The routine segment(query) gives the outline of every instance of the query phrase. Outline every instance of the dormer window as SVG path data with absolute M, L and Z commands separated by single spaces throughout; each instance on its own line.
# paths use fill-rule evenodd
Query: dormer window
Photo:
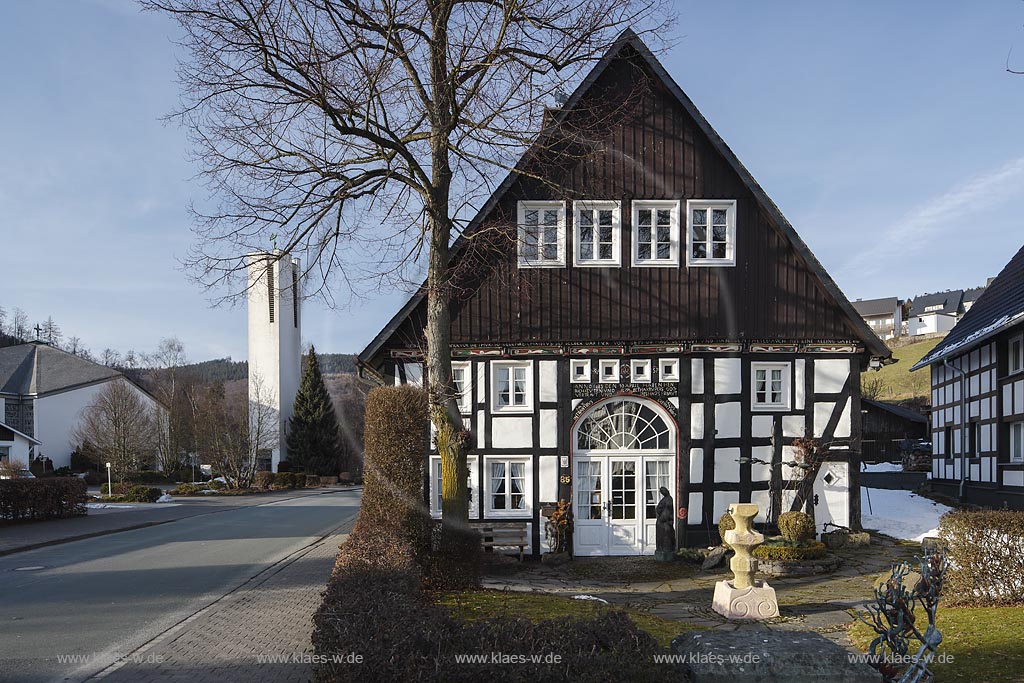
M 724 266 L 735 265 L 736 200 L 687 200 L 687 266 Z
M 619 202 L 611 201 L 575 201 L 574 206 L 575 241 L 574 258 L 574 266 L 597 266 L 604 267 L 620 265 L 621 259 L 620 234 L 621 230 Z
M 518 255 L 518 264 L 519 268 L 544 267 L 563 267 L 565 263 L 565 206 L 560 202 L 543 202 L 523 201 L 518 204 L 518 226 L 517 233 Z
M 633 265 L 638 266 L 674 266 L 678 264 L 679 230 L 679 203 L 675 201 L 634 201 L 632 205 L 633 211 Z

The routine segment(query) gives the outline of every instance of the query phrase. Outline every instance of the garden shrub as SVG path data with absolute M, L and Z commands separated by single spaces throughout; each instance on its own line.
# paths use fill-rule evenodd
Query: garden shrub
M 735 522 L 731 515 L 726 511 L 721 517 L 718 523 L 718 528 L 722 545 L 730 547 L 728 543 L 725 542 L 725 532 L 735 528 Z
M 304 473 L 298 472 L 300 473 L 292 473 L 292 488 L 303 488 L 306 486 L 307 476 L 309 476 Z
M 170 495 L 187 496 L 196 495 L 205 490 L 205 486 L 201 484 L 187 483 L 182 483 L 170 491 Z
M 102 496 L 119 495 L 125 495 L 132 488 L 133 484 L 129 482 L 114 482 L 112 490 L 105 481 L 100 487 L 100 492 Z
M 966 606 L 985 606 L 1024 603 L 1024 512 L 1005 510 L 976 512 L 956 510 L 947 513 L 940 519 L 939 534 L 946 550 L 949 566 L 946 574 L 943 598 L 950 604 Z
M 116 496 L 123 502 L 148 503 L 156 502 L 164 492 L 159 488 L 142 485 L 133 485 L 123 494 Z
M 799 543 L 814 539 L 816 533 L 816 529 L 814 521 L 809 514 L 800 511 L 784 512 L 778 517 L 778 525 L 780 533 L 786 540 L 792 543 Z
M 36 521 L 72 517 L 86 514 L 87 486 L 84 480 L 76 477 L 41 479 L 21 478 L 0 480 L 0 521 Z
M 275 488 L 279 489 L 292 488 L 294 483 L 294 478 L 291 472 L 280 471 L 275 474 L 273 484 Z
M 318 488 L 321 484 L 319 475 L 306 475 L 305 480 L 305 487 L 310 488 Z
M 778 544 L 765 543 L 756 547 L 751 554 L 758 559 L 776 561 L 792 561 L 822 559 L 827 555 L 827 549 L 823 542 L 815 541 L 807 541 L 800 545 Z
M 217 479 L 211 479 L 207 484 L 208 488 L 215 491 L 219 491 L 223 490 L 227 488 L 227 484 Z
M 269 489 L 273 484 L 275 480 L 275 476 L 273 472 L 269 471 L 258 471 L 254 477 L 254 487 L 260 489 Z

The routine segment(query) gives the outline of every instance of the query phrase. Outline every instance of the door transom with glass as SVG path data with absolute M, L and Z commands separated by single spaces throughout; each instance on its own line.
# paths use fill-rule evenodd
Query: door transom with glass
M 674 494 L 675 427 L 662 409 L 652 402 L 634 398 L 616 398 L 597 404 L 578 422 L 573 435 L 574 458 L 573 462 L 574 548 L 575 555 L 628 555 L 653 554 L 655 549 L 656 506 L 661 497 L 658 491 L 663 486 Z

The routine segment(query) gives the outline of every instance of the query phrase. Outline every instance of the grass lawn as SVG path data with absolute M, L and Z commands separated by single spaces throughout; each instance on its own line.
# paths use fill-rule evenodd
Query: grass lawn
M 899 359 L 897 363 L 885 366 L 877 372 L 866 372 L 862 377 L 862 385 L 877 378 L 884 384 L 878 399 L 885 401 L 903 399 L 919 396 L 930 396 L 930 373 L 926 368 L 910 374 L 910 368 L 939 343 L 942 338 L 935 338 L 900 347 L 893 351 L 893 359 Z
M 585 618 L 593 616 L 600 611 L 615 608 L 600 602 L 589 600 L 577 600 L 550 594 L 487 590 L 442 593 L 435 596 L 437 604 L 448 609 L 453 617 L 466 621 L 504 616 L 517 616 L 534 622 L 555 618 L 566 617 Z M 652 636 L 663 647 L 668 647 L 672 639 L 686 631 L 695 630 L 694 627 L 652 615 L 641 610 L 625 609 L 627 613 L 638 627 Z
M 935 664 L 934 669 L 938 681 L 1002 683 L 1020 683 L 1024 681 L 1024 607 L 978 608 L 944 608 L 939 604 L 937 625 L 944 638 L 937 652 L 954 657 L 952 662 Z M 850 634 L 855 645 L 865 652 L 875 635 L 872 629 L 858 622 L 851 627 Z M 918 618 L 926 624 L 926 617 L 921 613 Z

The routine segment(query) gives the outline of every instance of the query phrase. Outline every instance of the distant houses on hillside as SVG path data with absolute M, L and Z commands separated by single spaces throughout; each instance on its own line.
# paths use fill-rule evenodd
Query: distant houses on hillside
M 880 338 L 887 341 L 899 337 L 912 337 L 933 334 L 948 333 L 986 290 L 986 286 L 963 290 L 959 289 L 918 295 L 912 299 L 901 300 L 896 297 L 852 301 L 854 308 Z

